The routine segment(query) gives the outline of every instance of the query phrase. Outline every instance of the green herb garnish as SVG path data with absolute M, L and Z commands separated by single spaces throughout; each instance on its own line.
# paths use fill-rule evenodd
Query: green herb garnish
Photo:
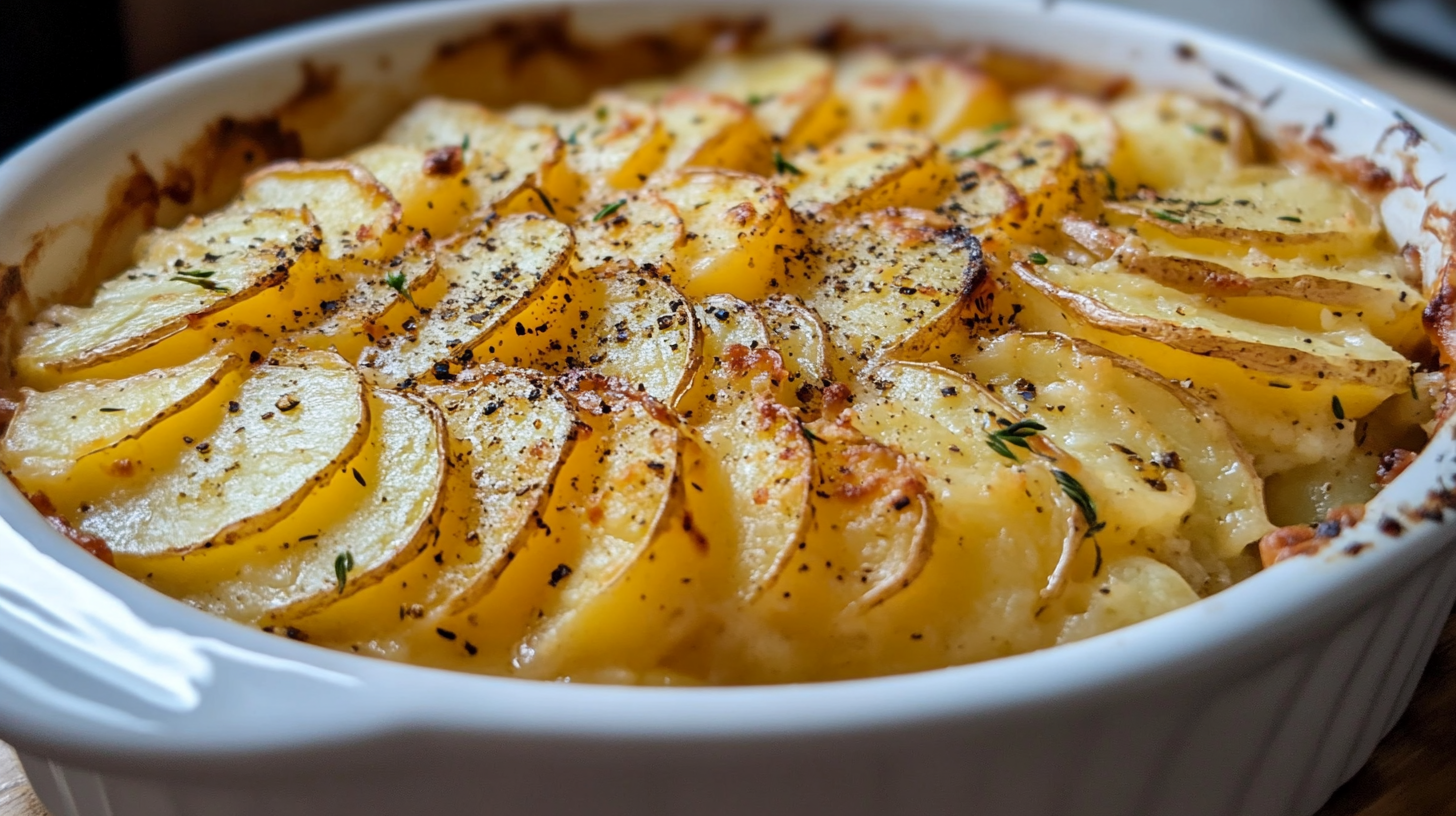
M 1045 265 L 1049 262 L 1047 258 L 1044 254 L 1038 252 L 1033 252 L 1027 257 L 1031 262 L 1037 265 Z
M 817 442 L 824 442 L 824 440 L 811 431 L 807 426 L 801 424 L 801 432 L 806 439 L 812 443 Z
M 1223 198 L 1218 198 L 1207 201 L 1198 201 L 1192 202 L 1197 206 L 1215 206 L 1222 203 Z
M 1088 529 L 1084 536 L 1091 536 L 1105 528 L 1106 523 L 1098 520 L 1096 505 L 1081 483 L 1074 477 L 1062 470 L 1053 469 L 1052 473 L 1057 482 L 1064 492 L 1078 507 L 1087 523 Z
M 952 160 L 958 160 L 970 158 L 978 158 L 983 155 L 998 147 L 1002 144 L 1002 140 L 998 139 L 994 139 L 978 147 L 964 151 L 952 151 L 951 156 Z
M 470 148 L 471 141 L 470 134 L 466 133 L 463 138 L 461 145 L 461 149 L 462 153 L 468 151 Z
M 177 272 L 176 274 L 194 278 L 209 278 L 216 274 L 215 270 L 195 270 L 182 270 Z
M 228 288 L 220 285 L 210 280 L 203 278 L 183 276 L 179 274 L 169 279 L 172 281 L 190 283 L 208 291 L 227 292 Z
M 626 203 L 626 199 L 620 199 L 602 207 L 594 216 L 592 222 L 599 222 L 615 213 Z
M 745 101 L 750 106 L 757 106 L 766 101 L 766 97 L 758 94 L 749 94 Z
M 1296 216 L 1289 216 L 1278 216 L 1277 219 L 1283 221 L 1294 223 L 1302 223 L 1302 219 Z
M 1148 211 L 1157 218 L 1166 221 L 1174 223 L 1183 223 L 1184 219 L 1180 216 L 1166 210 L 1154 209 Z
M 1001 121 L 991 125 L 984 129 L 984 132 L 988 134 L 995 134 L 1006 130 L 1013 126 L 1014 123 L 1010 121 Z
M 993 451 L 1006 458 L 1019 462 L 1017 456 L 1010 450 L 1010 446 L 1015 446 L 1030 451 L 1031 447 L 1027 440 L 1042 431 L 1046 430 L 1045 426 L 1033 420 L 1023 420 L 1013 424 L 1008 422 L 1002 427 L 994 431 L 988 432 L 986 443 Z
M 339 595 L 343 593 L 347 584 L 348 574 L 355 566 L 354 558 L 351 552 L 345 551 L 337 556 L 334 563 L 334 569 L 338 584 L 338 589 Z
M 1345 420 L 1345 413 L 1341 402 L 1338 396 L 1332 396 L 1332 411 L 1337 420 Z
M 418 310 L 418 307 L 413 300 L 412 295 L 406 287 L 406 280 L 405 275 L 401 272 L 392 272 L 385 275 L 385 280 L 386 284 L 409 302 L 413 306 Z
M 1109 197 L 1114 200 L 1117 200 L 1117 183 L 1115 178 L 1108 169 L 1104 167 L 1103 172 L 1107 181 Z
M 794 165 L 786 160 L 778 150 L 775 150 L 773 154 L 774 164 L 776 173 L 781 174 L 796 175 L 794 176 L 803 175 L 802 171 Z

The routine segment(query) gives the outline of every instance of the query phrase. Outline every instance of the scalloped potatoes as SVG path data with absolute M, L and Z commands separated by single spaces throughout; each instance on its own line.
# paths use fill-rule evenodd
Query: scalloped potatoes
M 1256 130 L 1237 108 L 1180 93 L 1131 91 L 1107 100 L 1056 87 L 1015 90 L 966 58 L 858 47 L 836 55 L 806 48 L 716 55 L 676 78 L 600 93 L 578 108 L 489 110 L 469 102 L 425 98 L 345 159 L 277 164 L 255 173 L 226 209 L 144 237 L 132 267 L 102 286 L 88 305 L 52 305 L 28 327 L 13 365 L 27 390 L 0 446 L 0 464 L 21 488 L 78 534 L 105 541 L 128 574 L 213 613 L 334 648 L 438 667 L 543 679 L 648 684 L 800 682 L 920 670 L 1010 655 L 1096 635 L 1193 603 L 1292 553 L 1306 551 L 1374 492 L 1383 453 L 1419 445 L 1431 411 L 1419 282 L 1383 231 L 1374 194 L 1302 168 L 1263 164 Z

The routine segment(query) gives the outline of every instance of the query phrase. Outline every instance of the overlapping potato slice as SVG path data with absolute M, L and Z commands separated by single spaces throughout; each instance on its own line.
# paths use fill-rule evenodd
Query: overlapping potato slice
M 800 547 L 782 555 L 787 563 L 773 564 L 767 576 L 773 589 L 762 597 L 769 610 L 793 610 L 812 619 L 831 621 L 842 615 L 863 614 L 911 585 L 931 557 L 931 544 L 937 521 L 931 507 L 926 479 L 907 455 L 861 434 L 855 419 L 837 403 L 834 413 L 805 426 L 815 465 L 811 499 L 812 517 Z
M 685 398 L 685 416 L 701 436 L 705 449 L 701 478 L 693 480 L 698 489 L 687 497 L 696 519 L 714 521 L 701 530 L 712 546 L 725 547 L 735 554 L 732 582 L 738 598 L 750 602 L 770 587 L 785 568 L 810 521 L 810 490 L 813 483 L 813 450 L 794 413 L 778 401 L 776 393 L 787 377 L 780 355 L 770 348 L 766 327 L 753 308 L 729 296 L 713 296 L 698 309 L 704 329 L 704 360 L 695 387 Z
M 402 245 L 400 230 L 401 206 L 384 186 L 360 165 L 342 161 L 322 162 L 282 162 L 267 166 L 246 179 L 236 207 L 245 210 L 274 210 L 307 209 L 317 222 L 323 239 L 322 251 L 330 261 L 378 262 L 396 253 Z
M 224 376 L 240 367 L 242 359 L 230 354 L 212 354 L 183 365 L 118 380 L 76 381 L 47 392 L 24 390 L 21 404 L 0 441 L 0 466 L 28 491 L 45 490 L 45 483 L 69 471 L 80 459 L 137 437 L 169 417 L 191 407 L 218 386 Z
M 757 309 L 769 330 L 772 346 L 782 355 L 782 363 L 788 374 L 781 387 L 781 401 L 813 412 L 817 411 L 822 387 L 828 384 L 830 375 L 827 361 L 828 331 L 819 316 L 794 295 L 775 295 L 758 302 Z
M 430 161 L 439 163 L 440 170 L 451 169 L 457 160 L 463 167 L 454 173 L 470 191 L 469 203 L 474 209 L 503 208 L 512 197 L 529 189 L 541 193 L 548 208 L 558 206 L 566 210 L 573 206 L 579 193 L 563 162 L 565 146 L 547 121 L 513 122 L 473 103 L 427 98 L 417 103 L 387 128 L 381 139 L 384 143 L 411 146 L 428 152 Z
M 1108 221 L 1118 226 L 1135 222 L 1141 232 L 1161 233 L 1170 243 L 1194 251 L 1240 251 L 1253 246 L 1275 257 L 1327 254 L 1348 254 L 1370 251 L 1382 231 L 1377 211 L 1348 186 L 1332 178 L 1310 174 L 1292 175 L 1280 168 L 1251 168 L 1196 187 L 1171 189 L 1157 198 L 1108 202 Z
M 439 247 L 437 258 L 438 271 L 447 288 L 443 297 L 431 306 L 428 317 L 420 317 L 412 331 L 407 321 L 405 334 L 394 338 L 392 343 L 367 349 L 360 359 L 360 367 L 373 382 L 390 386 L 409 379 L 441 374 L 448 380 L 451 362 L 468 358 L 474 348 L 520 313 L 567 268 L 573 246 L 571 229 L 558 222 L 538 215 L 522 214 L 490 220 L 473 233 L 463 234 Z
M 891 207 L 932 207 L 942 199 L 949 183 L 950 169 L 933 140 L 921 133 L 907 130 L 883 132 L 851 131 L 823 147 L 796 153 L 780 163 L 777 181 L 788 190 L 788 202 L 796 212 L 823 217 L 834 214 L 843 216 Z
M 1178 539 L 1161 543 L 1159 555 L 1203 591 L 1223 588 L 1229 584 L 1228 569 L 1219 567 L 1271 529 L 1264 507 L 1263 486 L 1251 459 L 1226 422 L 1206 402 L 1135 364 L 1090 344 L 1055 335 L 1031 335 L 1013 332 L 982 343 L 955 363 L 998 394 L 1006 402 L 1045 427 L 1040 433 L 1083 463 L 1087 488 L 1099 498 L 1099 512 L 1110 534 L 1130 539 L 1144 531 L 1177 531 Z M 1191 544 L 1196 566 L 1178 549 Z
M 910 354 L 927 347 L 953 328 L 963 306 L 986 276 L 978 241 L 968 232 L 931 213 L 911 210 L 888 210 L 869 214 L 831 227 L 821 235 L 803 273 L 791 280 L 788 287 L 823 319 L 835 348 L 828 363 L 832 378 L 847 383 L 868 362 L 890 353 Z
M 408 234 L 428 233 L 437 237 L 449 236 L 464 226 L 476 208 L 478 197 L 465 170 L 465 154 L 454 145 L 429 149 L 412 145 L 374 143 L 349 155 L 349 160 L 368 170 L 391 194 L 401 206 L 401 226 Z
M 294 624 L 312 640 L 371 654 L 469 670 L 508 671 L 514 647 L 536 616 L 539 596 L 546 591 L 556 561 L 536 563 L 554 555 L 545 544 L 554 532 L 545 519 L 548 499 L 567 492 L 563 464 L 589 432 L 577 423 L 577 409 L 550 377 L 539 372 L 490 364 L 466 369 L 450 382 L 417 386 L 445 414 L 448 439 L 448 470 L 436 539 L 426 552 L 389 580 Z
M 514 658 L 521 674 L 550 677 L 600 668 L 648 670 L 697 623 L 704 599 L 701 585 L 711 554 L 684 513 L 683 472 L 691 466 L 693 444 L 664 407 L 625 384 L 585 372 L 567 375 L 563 385 L 590 430 L 557 479 L 557 490 L 543 519 L 544 529 L 508 573 L 509 579 L 538 581 L 537 617 Z
M 1363 387 L 1358 397 L 1352 389 L 1346 409 L 1350 416 L 1362 416 L 1386 396 L 1409 387 L 1410 370 L 1408 361 L 1359 325 L 1326 332 L 1306 332 L 1223 314 L 1204 298 L 1192 296 L 1130 272 L 1114 260 L 1081 267 L 1053 259 L 1045 263 L 1015 262 L 1011 267 L 1022 282 L 1059 304 L 1077 319 L 1109 332 L 1150 340 L 1179 351 L 1232 361 L 1269 379 L 1329 380 Z
M 356 455 L 366 440 L 370 416 L 360 375 L 342 358 L 332 352 L 301 352 L 257 365 L 212 432 L 170 455 L 109 468 L 110 482 L 75 485 L 73 495 L 52 498 L 72 525 L 109 543 L 120 565 L 227 544 L 274 525 L 298 508 L 314 488 L 329 480 Z
M 1070 577 L 1085 537 L 1107 527 L 1099 512 L 1100 486 L 1085 480 L 1092 515 L 1088 518 L 1060 485 L 1056 476 L 1084 480 L 1089 470 L 1026 427 L 1022 416 L 972 380 L 934 364 L 891 362 L 873 369 L 853 408 L 853 415 L 865 432 L 905 453 L 925 475 L 922 486 L 933 499 L 936 516 L 943 524 L 952 519 L 962 523 L 946 529 L 941 537 L 957 537 L 957 546 L 980 546 L 979 536 L 1003 535 L 1003 530 L 1021 524 L 1026 528 L 1016 536 L 1025 550 L 1020 557 L 1022 565 L 1046 561 L 1049 553 L 1057 553 L 1041 579 L 1040 595 L 1047 599 L 1059 595 Z M 1035 510 L 1019 520 L 1006 515 L 1027 512 L 1026 504 L 998 510 L 984 503 L 994 482 L 1020 483 Z M 972 521 L 966 517 L 974 508 L 987 516 Z M 1090 573 L 1096 564 L 1084 566 Z
M 1073 217 L 1062 221 L 1062 231 L 1100 258 L 1116 257 L 1127 269 L 1183 291 L 1238 299 L 1224 302 L 1223 309 L 1266 322 L 1313 327 L 1347 318 L 1359 319 L 1380 339 L 1403 350 L 1421 337 L 1419 314 L 1426 300 L 1408 283 L 1410 267 L 1403 257 L 1388 253 L 1276 258 L 1253 248 L 1221 254 L 1185 250 L 1159 235 L 1136 235 Z M 1326 306 L 1355 307 L 1330 310 Z
M 614 192 L 602 203 L 591 202 L 583 209 L 590 212 L 581 217 L 574 228 L 576 243 L 573 265 L 578 270 L 589 270 L 612 263 L 623 263 L 641 266 L 660 267 L 675 259 L 678 249 L 684 242 L 686 232 L 683 221 L 674 205 L 656 189 Z
M 924 128 L 928 116 L 927 97 L 918 77 L 885 49 L 874 47 L 862 47 L 839 56 L 835 70 L 835 93 L 849 110 L 848 128 L 878 130 L 901 128 Z
M 1118 178 L 1120 188 L 1130 190 L 1137 184 L 1147 185 L 1159 191 L 1211 182 L 1255 159 L 1253 132 L 1243 114 L 1230 105 L 1174 92 L 1147 92 L 1130 95 L 1112 104 L 1108 110 L 1126 139 L 1134 179 Z
M 1081 163 L 1086 167 L 1101 169 L 1116 179 L 1121 178 L 1130 183 L 1136 175 L 1132 167 L 1133 159 L 1126 140 L 1116 122 L 1105 106 L 1092 98 L 1054 89 L 1044 89 L 1019 93 L 1012 102 L 1016 120 L 1022 125 L 1047 133 L 1063 133 L 1071 137 L 1077 146 Z
M 949 57 L 927 56 L 910 61 L 909 67 L 926 95 L 927 120 L 921 127 L 938 140 L 945 140 L 964 130 L 985 128 L 1012 121 L 1013 111 L 1008 96 L 1000 83 L 975 68 Z
M 313 322 L 290 338 L 310 348 L 333 348 L 351 361 L 359 358 L 365 344 L 390 333 L 384 322 L 392 310 L 406 305 L 414 314 L 419 311 L 412 304 L 440 278 L 435 249 L 427 235 L 413 237 L 399 256 L 380 264 L 373 273 L 352 275 L 355 284 L 336 299 L 321 301 L 310 311 Z
M 1130 556 L 1108 564 L 1102 584 L 1092 593 L 1086 610 L 1067 618 L 1057 638 L 1057 643 L 1068 643 L 1119 629 L 1183 607 L 1197 601 L 1199 597 L 1177 571 L 1153 559 L 1140 556 Z
M 427 607 L 435 618 L 464 611 L 489 592 L 535 531 L 531 521 L 551 494 L 554 478 L 577 438 L 577 410 L 560 389 L 538 372 L 489 365 L 464 372 L 455 382 L 422 386 L 422 391 L 444 411 L 449 430 L 455 478 L 463 483 L 469 498 L 462 543 L 445 547 L 442 568 L 431 579 Z
M 326 485 L 318 489 L 291 517 L 258 535 L 169 564 L 152 561 L 146 565 L 148 583 L 211 613 L 261 625 L 295 622 L 389 579 L 428 547 L 437 533 L 436 521 L 446 477 L 446 443 L 443 419 L 437 409 L 416 397 L 383 390 L 370 391 L 370 438 L 359 454 Z
M 49 375 L 85 369 L 140 352 L 201 323 L 205 319 L 287 281 L 291 274 L 313 275 L 319 262 L 320 230 L 307 211 L 227 209 L 200 219 L 192 217 L 175 229 L 153 235 L 142 245 L 138 265 L 101 285 L 89 307 L 56 305 L 42 312 L 26 331 L 15 364 L 22 377 L 44 379 Z
M 658 193 L 675 207 L 684 224 L 685 239 L 673 254 L 672 280 L 687 294 L 696 298 L 724 292 L 750 301 L 767 291 L 780 266 L 774 254 L 800 244 L 782 191 L 763 177 L 721 170 L 699 170 L 682 172 L 657 189 Z
M 642 387 L 649 396 L 673 406 L 690 386 L 700 358 L 700 329 L 690 301 L 669 282 L 646 270 L 616 264 L 581 273 L 563 275 L 516 318 L 515 326 L 498 333 L 487 346 L 486 352 L 502 362 L 558 373 L 585 367 Z
M 846 125 L 848 117 L 844 104 L 833 95 L 833 63 L 827 55 L 806 49 L 792 49 L 764 54 L 730 54 L 708 59 L 686 72 L 682 79 L 687 85 L 727 96 L 750 106 L 755 117 L 774 142 L 787 151 L 810 145 L 824 145 Z
M 558 111 L 536 106 L 518 106 L 506 114 L 512 121 L 522 125 L 553 127 L 565 144 L 565 163 L 581 180 L 581 186 L 589 192 L 601 186 L 624 190 L 638 188 L 660 166 L 670 149 L 671 141 L 654 107 L 616 92 L 599 94 L 583 107 L 567 111 Z
M 748 105 L 729 97 L 689 88 L 677 88 L 667 93 L 656 107 L 662 126 L 671 140 L 671 146 L 658 171 L 673 172 L 686 167 L 712 167 L 764 174 L 773 172 L 772 142 Z
M 1026 329 L 1061 331 L 1087 340 L 1137 361 L 1208 398 L 1254 456 L 1258 472 L 1264 477 L 1345 453 L 1353 446 L 1356 422 L 1385 399 L 1409 388 L 1410 364 L 1358 325 L 1328 332 L 1310 332 L 1226 315 L 1198 296 L 1187 295 L 1140 276 L 1114 270 L 1099 274 L 1093 270 L 1111 260 L 1065 274 L 1073 282 L 1051 283 L 1043 274 L 1060 278 L 1068 267 L 1055 260 L 1045 265 L 1016 264 L 1012 276 L 1021 308 L 1015 322 Z M 1028 277 L 1042 281 L 1039 285 L 1024 285 Z M 1037 291 L 1054 293 L 1040 299 Z
M 1078 158 L 1078 146 L 1068 135 L 1017 127 L 992 133 L 977 131 L 968 132 L 945 145 L 946 154 L 955 162 L 955 185 L 950 199 L 942 209 L 954 212 L 957 203 L 970 213 L 994 210 L 998 203 L 1004 201 L 1006 208 L 994 224 L 1019 240 L 1029 240 L 1061 214 L 1078 208 L 1090 190 L 1086 175 Z M 992 181 L 992 186 L 984 189 L 969 184 L 984 177 Z M 997 186 L 1002 183 L 1010 185 L 1016 195 L 1009 195 Z

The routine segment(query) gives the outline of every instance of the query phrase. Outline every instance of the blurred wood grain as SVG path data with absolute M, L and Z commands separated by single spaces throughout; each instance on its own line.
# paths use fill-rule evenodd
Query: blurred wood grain
M 1433 656 L 1422 677 L 1409 709 L 1379 747 L 1365 767 L 1335 794 L 1315 816 L 1456 816 L 1456 614 L 1447 623 Z M 1416 109 L 1456 126 L 1456 88 L 1442 81 L 1383 65 L 1362 62 L 1335 66 L 1401 98 Z M 31 790 L 11 749 L 0 743 L 0 816 L 48 816 Z

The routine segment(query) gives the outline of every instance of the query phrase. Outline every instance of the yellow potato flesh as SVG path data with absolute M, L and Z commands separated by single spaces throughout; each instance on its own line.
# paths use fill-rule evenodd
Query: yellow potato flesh
M 275 527 L 227 547 L 215 548 L 177 559 L 146 564 L 149 584 L 214 614 L 253 624 L 291 623 L 386 580 L 430 545 L 446 472 L 445 439 L 439 413 L 418 399 L 383 390 L 371 392 L 371 428 L 369 441 L 354 459 L 322 486 L 293 515 Z
M 49 392 L 28 392 L 0 442 L 0 462 L 8 474 L 28 490 L 43 490 L 45 483 L 68 473 L 78 460 L 137 437 L 165 419 L 196 404 L 219 385 L 224 376 L 238 367 L 242 361 L 234 355 L 210 355 L 185 365 L 120 380 L 76 381 Z
M 341 358 L 328 352 L 308 352 L 278 365 L 260 364 L 243 385 L 235 401 L 224 408 L 214 431 L 167 456 L 111 468 L 111 484 L 78 484 L 68 494 L 52 496 L 59 511 L 74 527 L 107 541 L 124 569 L 145 559 L 233 543 L 244 536 L 268 528 L 297 508 L 314 488 L 327 481 L 360 449 L 368 434 L 369 412 L 360 375 Z
M 781 190 L 762 177 L 715 171 L 685 172 L 661 188 L 661 195 L 674 206 L 684 224 L 684 243 L 672 253 L 673 279 L 685 294 L 698 299 L 723 292 L 749 301 L 766 293 L 779 266 L 775 261 L 775 249 L 795 245 L 792 221 Z

